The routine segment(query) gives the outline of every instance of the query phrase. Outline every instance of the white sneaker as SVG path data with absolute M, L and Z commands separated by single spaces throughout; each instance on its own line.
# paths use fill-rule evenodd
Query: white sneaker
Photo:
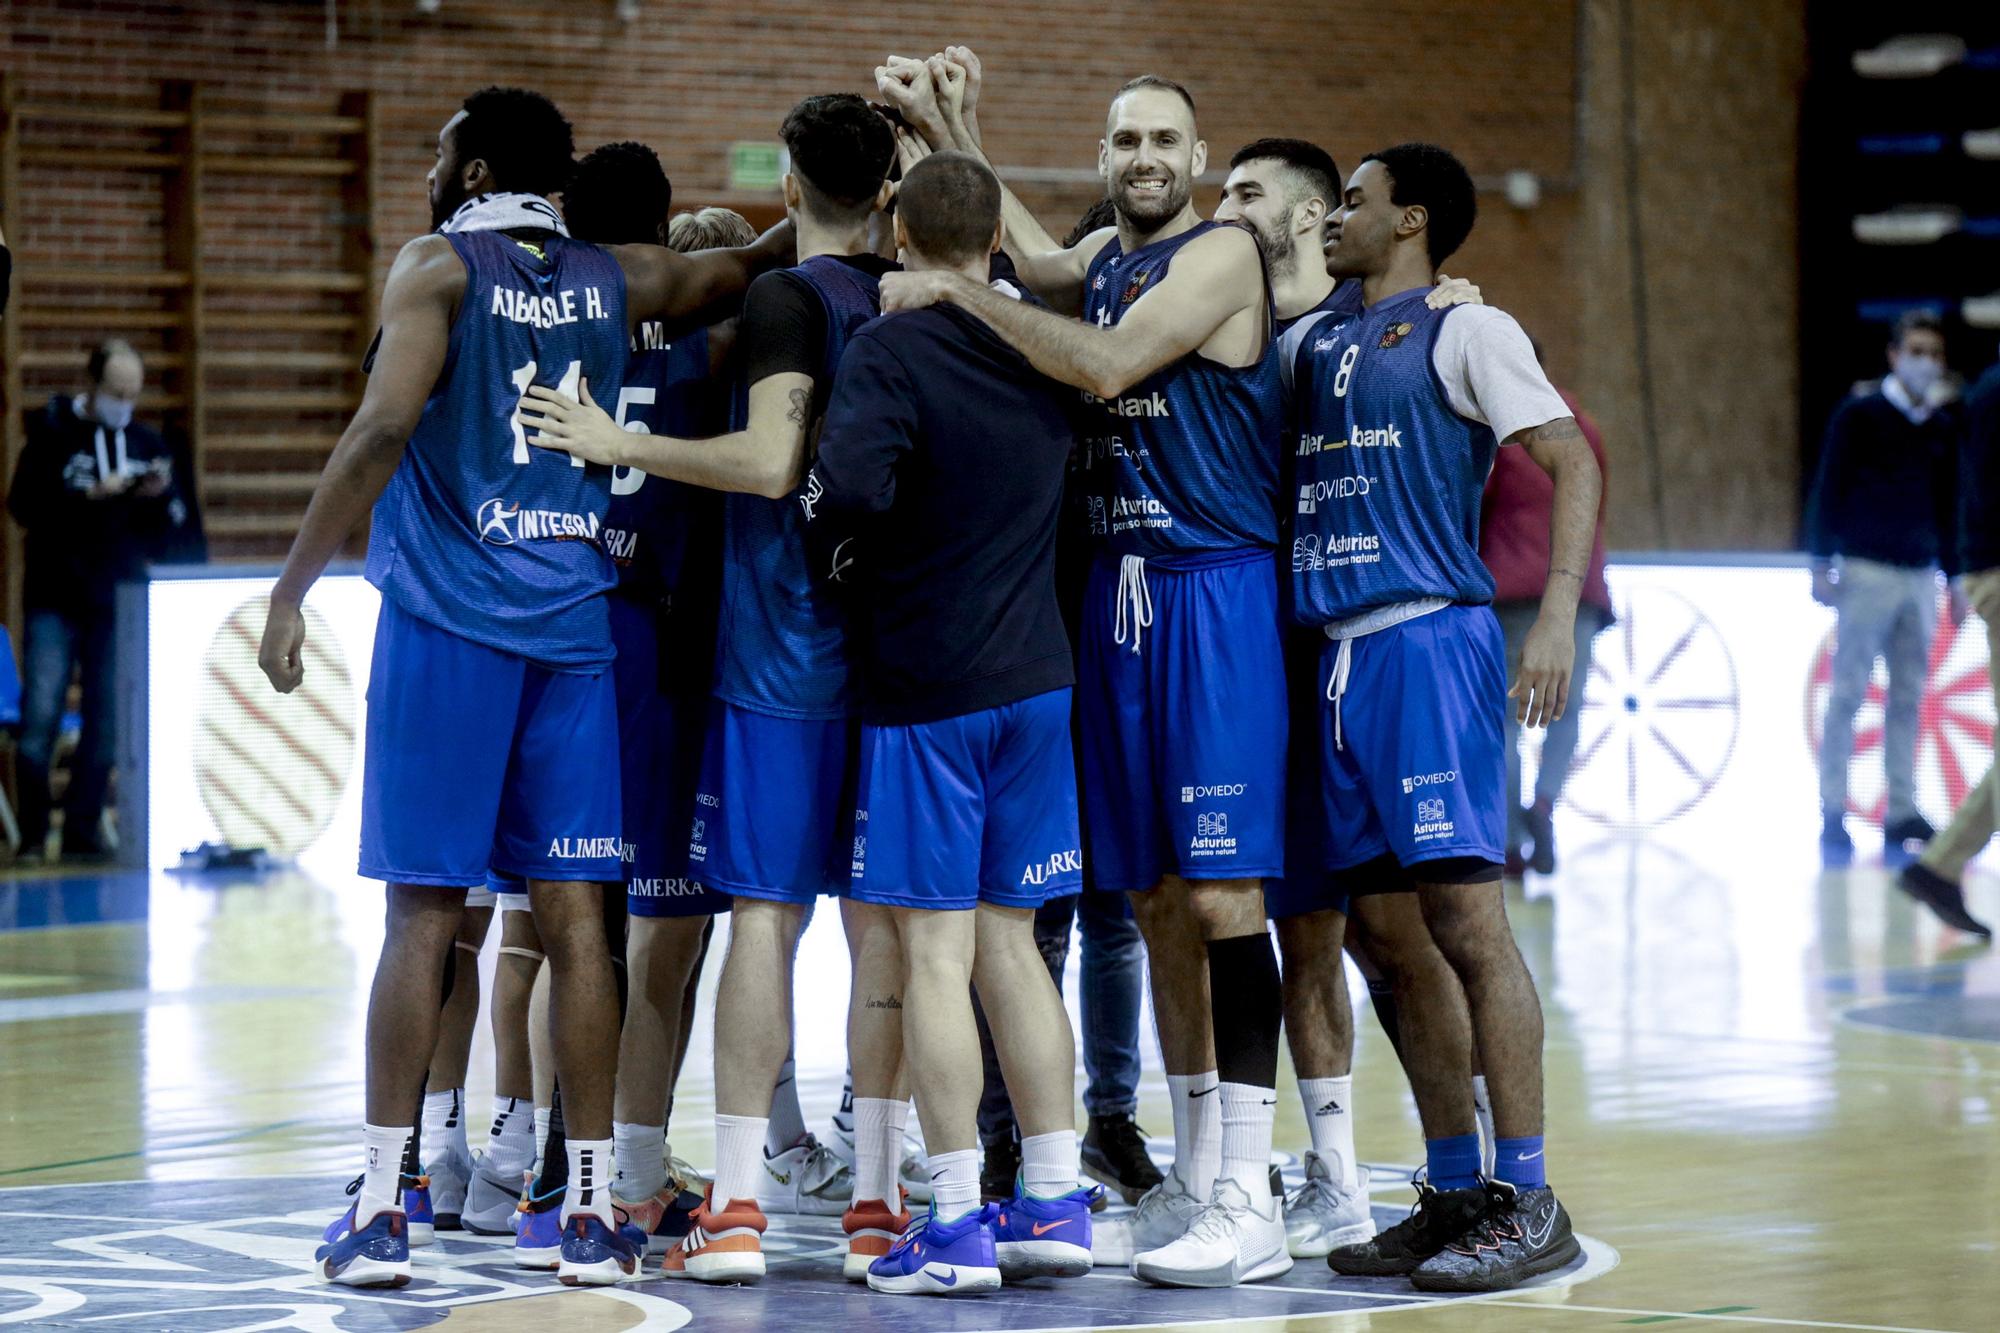
M 767 1154 L 764 1159 L 765 1177 L 758 1182 L 757 1202 L 763 1213 L 840 1216 L 848 1209 L 852 1194 L 852 1169 L 809 1134 L 804 1141 L 774 1157 Z
M 520 1168 L 506 1171 L 496 1169 L 490 1157 L 483 1152 L 475 1156 L 460 1214 L 461 1229 L 482 1235 L 509 1236 L 513 1234 L 517 1203 L 520 1196 Z
M 1219 1178 L 1209 1204 L 1181 1237 L 1167 1245 L 1138 1254 L 1133 1261 L 1133 1274 L 1145 1282 L 1172 1287 L 1219 1288 L 1276 1277 L 1291 1270 L 1293 1260 L 1286 1247 L 1285 1227 L 1278 1200 L 1270 1197 L 1254 1201 L 1234 1182 Z
M 1377 1233 L 1370 1209 L 1368 1167 L 1357 1167 L 1358 1186 L 1354 1191 L 1343 1193 L 1323 1158 L 1310 1150 L 1305 1154 L 1306 1182 L 1284 1200 L 1284 1220 L 1287 1250 L 1294 1259 L 1323 1258 L 1337 1247 L 1365 1242 Z
M 469 1154 L 461 1154 L 454 1144 L 448 1150 L 424 1169 L 429 1179 L 435 1226 L 437 1230 L 459 1230 L 462 1225 L 462 1214 L 466 1204 L 473 1164 Z
M 1129 1266 L 1137 1254 L 1163 1247 L 1182 1236 L 1204 1210 L 1205 1204 L 1190 1193 L 1177 1172 L 1169 1171 L 1160 1185 L 1155 1186 L 1142 1195 L 1132 1212 L 1093 1220 L 1091 1242 L 1093 1263 L 1098 1266 Z

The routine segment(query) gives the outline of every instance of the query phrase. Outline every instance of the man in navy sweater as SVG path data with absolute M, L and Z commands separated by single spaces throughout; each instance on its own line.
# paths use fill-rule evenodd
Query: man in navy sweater
M 853 588 L 863 691 L 863 731 L 850 896 L 893 911 L 906 972 L 904 1047 L 934 1177 L 933 1213 L 868 1270 L 874 1291 L 954 1294 L 996 1288 L 1002 1275 L 1077 1275 L 1090 1270 L 1090 1191 L 1080 1190 L 1073 1108 L 1074 1035 L 1033 937 L 1033 913 L 1047 897 L 1078 892 L 1081 875 L 1076 793 L 1069 741 L 1071 660 L 1055 593 L 1054 554 L 1066 463 L 1072 447 L 1071 395 L 1040 375 L 975 315 L 942 305 L 873 321 L 857 332 L 841 360 L 805 495 L 809 540 L 828 576 Z M 976 157 L 946 151 L 913 166 L 898 192 L 896 235 L 909 269 L 958 272 L 983 285 L 1000 239 L 1000 184 Z M 977 984 L 1023 1135 L 1020 1189 L 1004 1208 L 981 1207 L 975 1117 L 983 1079 L 969 987 Z
M 1897 321 L 1888 351 L 1891 371 L 1877 392 L 1847 400 L 1830 421 L 1807 513 L 1807 541 L 1814 558 L 1814 596 L 1840 612 L 1831 686 L 1821 745 L 1822 854 L 1829 866 L 1847 863 L 1854 848 L 1844 826 L 1855 715 L 1863 700 L 1876 657 L 1885 658 L 1889 676 L 1882 744 L 1887 790 L 1883 829 L 1886 847 L 1929 841 L 1934 832 L 1914 804 L 1914 768 L 1919 712 L 1936 622 L 1937 572 L 1956 573 L 1955 477 L 1960 422 L 1954 409 L 1934 407 L 1928 396 L 1945 369 L 1945 341 L 1937 316 L 1918 310 Z

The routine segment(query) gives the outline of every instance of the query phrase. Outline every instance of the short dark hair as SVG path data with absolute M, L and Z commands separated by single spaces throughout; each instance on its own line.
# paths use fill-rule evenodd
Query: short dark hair
M 1457 251 L 1472 231 L 1477 211 L 1474 181 L 1461 161 L 1446 149 L 1430 143 L 1412 142 L 1370 153 L 1362 161 L 1381 161 L 1391 178 L 1390 201 L 1398 205 L 1422 205 L 1427 211 L 1426 242 L 1431 265 L 1438 266 Z
M 574 142 L 571 124 L 545 95 L 526 89 L 490 86 L 474 93 L 463 102 L 465 116 L 456 129 L 456 147 L 460 164 L 482 158 L 501 189 L 548 196 L 564 189 L 574 168 Z
M 1108 198 L 1099 198 L 1089 207 L 1062 241 L 1062 247 L 1067 249 L 1075 246 L 1091 235 L 1105 228 L 1116 224 L 1117 216 L 1115 204 Z
M 1001 186 L 989 166 L 968 153 L 947 150 L 933 153 L 911 167 L 898 190 L 899 210 L 911 248 L 930 259 L 948 263 L 961 263 L 989 253 L 1001 211 Z
M 1179 82 L 1156 74 L 1146 73 L 1132 78 L 1116 90 L 1112 99 L 1113 103 L 1131 92 L 1151 88 L 1169 91 L 1181 98 L 1192 116 L 1196 114 L 1195 102 L 1189 90 Z
M 1889 347 L 1900 348 L 1910 333 L 1920 331 L 1933 333 L 1942 338 L 1944 334 L 1943 322 L 1938 312 L 1930 308 L 1922 307 L 1906 311 L 1895 320 L 1892 326 Z
M 564 192 L 563 211 L 571 233 L 579 239 L 605 245 L 660 243 L 662 227 L 671 212 L 672 186 L 654 150 L 633 140 L 600 145 L 580 161 Z
M 1325 201 L 1330 212 L 1340 202 L 1342 177 L 1334 159 L 1328 151 L 1308 141 L 1293 138 L 1267 137 L 1253 141 L 1237 151 L 1230 160 L 1231 170 L 1249 161 L 1270 160 L 1280 162 L 1303 179 L 1309 190 Z
M 831 212 L 837 220 L 851 220 L 870 211 L 895 157 L 895 140 L 888 122 L 860 97 L 852 94 L 811 95 L 797 104 L 782 123 L 781 136 L 791 157 L 791 165 L 816 213 Z

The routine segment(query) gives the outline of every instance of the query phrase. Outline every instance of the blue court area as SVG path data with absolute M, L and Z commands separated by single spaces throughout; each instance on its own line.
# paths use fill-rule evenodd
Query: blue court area
M 1405 1309 L 1452 1299 L 1420 1295 L 1402 1281 L 1336 1278 L 1320 1261 L 1302 1261 L 1278 1280 L 1222 1291 L 1170 1291 L 1148 1287 L 1112 1268 L 1079 1279 L 1030 1281 L 982 1298 L 961 1301 L 876 1295 L 840 1277 L 843 1242 L 837 1218 L 776 1218 L 764 1241 L 771 1272 L 755 1287 L 713 1287 L 655 1277 L 613 1288 L 567 1289 L 550 1274 L 515 1268 L 505 1240 L 441 1231 L 436 1245 L 414 1251 L 416 1278 L 401 1290 L 364 1293 L 325 1285 L 313 1273 L 310 1251 L 342 1195 L 340 1177 L 281 1177 L 256 1180 L 162 1181 L 0 1190 L 0 1325 L 23 1324 L 39 1329 L 118 1329 L 224 1333 L 293 1329 L 316 1333 L 457 1328 L 477 1309 L 481 1328 L 900 1330 L 1070 1329 L 1216 1324 Z M 1555 1290 L 1609 1272 L 1619 1257 L 1602 1243 L 1580 1236 L 1585 1253 L 1577 1263 L 1530 1286 Z M 1409 1197 L 1394 1168 L 1378 1168 L 1378 1194 Z M 1405 1204 L 1377 1202 L 1378 1225 L 1400 1219 Z

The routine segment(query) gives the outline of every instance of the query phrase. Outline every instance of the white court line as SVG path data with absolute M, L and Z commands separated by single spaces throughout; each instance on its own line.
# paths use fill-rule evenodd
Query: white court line
M 1520 1300 L 1510 1292 L 1494 1297 L 1474 1297 L 1464 1303 L 1526 1308 L 1550 1312 L 1561 1311 L 1731 1323 L 1735 1322 L 1784 1327 L 1861 1331 L 1865 1333 L 1963 1333 L 1963 1330 L 1952 1330 L 1825 1321 L 1807 1319 L 1749 1315 L 1740 1313 L 1716 1314 L 1576 1305 L 1567 1303 L 1542 1303 Z

